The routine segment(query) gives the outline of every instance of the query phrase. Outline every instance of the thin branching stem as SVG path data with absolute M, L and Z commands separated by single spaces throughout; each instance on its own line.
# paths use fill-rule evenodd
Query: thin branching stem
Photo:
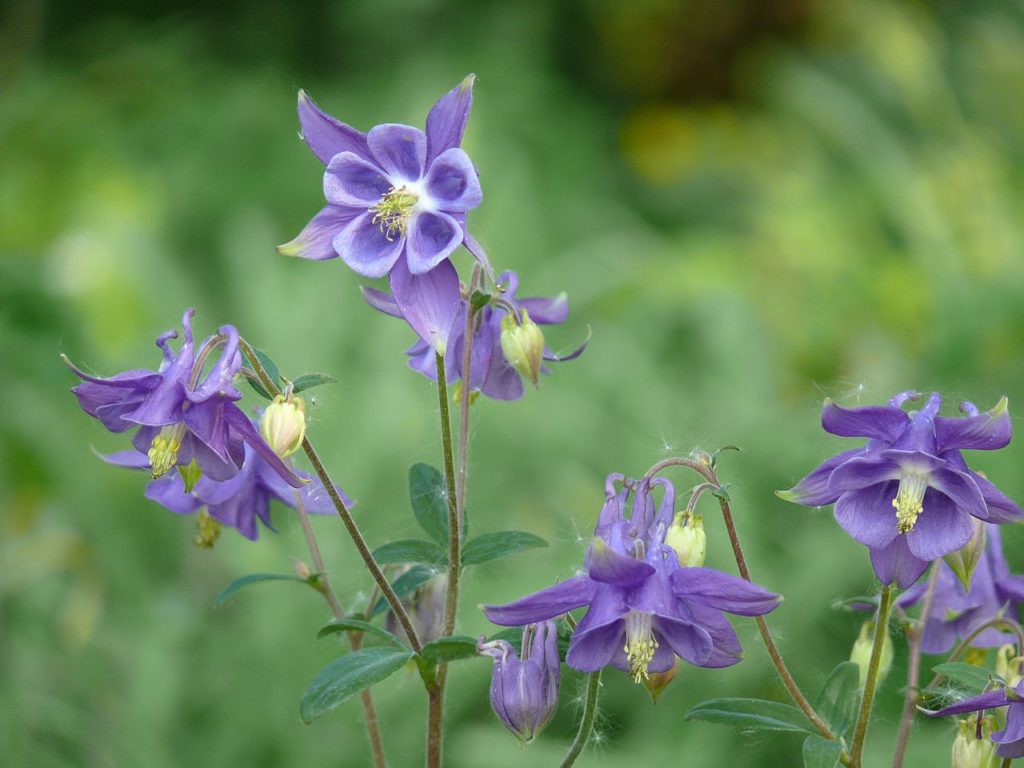
M 876 614 L 872 649 L 854 733 L 851 749 L 850 768 L 860 768 L 862 755 L 868 729 L 876 687 L 878 680 L 884 643 L 888 632 L 888 626 L 895 590 L 892 584 L 887 584 L 883 588 Z
M 565 757 L 560 765 L 560 768 L 570 768 L 585 748 L 591 736 L 596 715 L 599 692 L 601 684 L 601 669 L 588 675 L 587 688 L 584 701 L 584 706 L 577 734 Z

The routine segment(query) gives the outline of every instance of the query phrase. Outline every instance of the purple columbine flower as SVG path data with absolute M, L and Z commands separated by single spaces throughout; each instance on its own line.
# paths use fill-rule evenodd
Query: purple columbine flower
M 178 514 L 190 515 L 206 507 L 210 516 L 219 523 L 234 528 L 250 541 L 258 538 L 257 518 L 271 531 L 270 500 L 275 499 L 294 509 L 296 505 L 296 493 L 300 496 L 306 511 L 315 514 L 333 514 L 334 508 L 322 483 L 304 471 L 294 470 L 295 475 L 307 484 L 298 489 L 289 486 L 264 458 L 249 445 L 245 445 L 243 466 L 235 475 L 225 481 L 218 481 L 206 476 L 200 477 L 189 492 L 181 473 L 170 473 L 150 482 L 144 492 L 147 498 Z M 131 468 L 144 468 L 148 466 L 147 456 L 138 452 L 131 451 L 103 457 L 109 463 Z M 339 487 L 339 492 L 349 509 L 354 504 Z
M 499 400 L 515 400 L 522 397 L 524 388 L 521 376 L 503 355 L 500 341 L 502 319 L 513 309 L 518 312 L 526 311 L 531 319 L 539 325 L 557 325 L 565 322 L 568 316 L 568 298 L 564 292 L 552 298 L 517 298 L 518 278 L 516 272 L 506 271 L 499 277 L 498 284 L 504 289 L 500 294 L 501 303 L 490 303 L 478 311 L 473 339 L 470 391 L 479 391 L 488 397 Z M 445 355 L 445 372 L 448 382 L 462 380 L 463 352 L 467 299 L 460 298 L 456 319 L 448 338 L 449 354 Z M 432 340 L 413 325 L 422 338 L 406 351 L 410 368 L 434 380 L 438 377 Z M 402 318 L 403 313 L 393 297 L 384 292 L 363 287 L 364 298 L 375 309 L 391 316 Z M 545 347 L 544 360 L 551 362 L 563 362 L 577 358 L 587 346 L 585 342 L 572 352 L 561 357 Z
M 462 244 L 486 265 L 484 253 L 466 230 L 466 214 L 481 203 L 482 193 L 476 169 L 460 146 L 472 104 L 472 87 L 475 76 L 471 75 L 436 102 L 427 117 L 426 131 L 400 124 L 380 124 L 365 134 L 322 112 L 303 90 L 299 92 L 298 109 L 303 139 L 326 167 L 323 190 L 328 203 L 295 239 L 277 249 L 283 254 L 321 261 L 338 256 L 358 274 L 374 278 L 390 274 L 391 288 L 402 311 L 415 310 L 422 300 L 421 294 L 446 290 L 450 300 L 457 303 L 457 275 L 448 258 Z M 431 341 L 443 355 L 444 341 L 454 315 L 450 315 Z M 441 271 L 424 287 L 425 276 Z
M 922 710 L 927 716 L 936 717 L 966 713 L 1007 706 L 1006 728 L 991 735 L 991 740 L 999 745 L 995 753 L 1001 758 L 1015 758 L 1024 757 L 1024 679 L 1014 687 L 987 692 L 968 698 L 937 711 Z
M 869 438 L 865 446 L 840 453 L 822 464 L 790 490 L 777 493 L 781 498 L 808 506 L 835 504 L 835 519 L 852 537 L 869 548 L 873 567 L 880 580 L 906 589 L 920 577 L 928 563 L 964 546 L 972 535 L 971 515 L 985 522 L 1005 523 L 1020 520 L 1024 512 L 986 479 L 969 469 L 960 452 L 964 449 L 996 450 L 1009 443 L 1012 429 L 1005 397 L 985 414 L 967 401 L 960 406 L 966 417 L 948 418 L 937 416 L 942 398 L 934 392 L 920 411 L 907 413 L 901 407 L 906 401 L 918 399 L 918 393 L 906 392 L 893 396 L 888 405 L 845 409 L 826 399 L 822 415 L 823 429 L 838 436 Z
M 488 618 L 497 625 L 516 626 L 551 619 L 585 605 L 589 608 L 572 635 L 566 662 L 574 669 L 589 673 L 610 665 L 628 672 L 639 683 L 651 673 L 665 672 L 673 667 L 676 655 L 691 664 L 704 667 L 724 667 L 737 663 L 742 657 L 741 645 L 724 612 L 751 617 L 766 614 L 778 606 L 781 597 L 747 581 L 706 567 L 680 567 L 675 551 L 664 543 L 664 534 L 673 520 L 675 492 L 667 479 L 628 481 L 617 491 L 614 484 L 624 478 L 613 474 L 606 480 L 606 499 L 586 561 L 586 572 L 509 604 L 483 607 Z M 656 512 L 652 492 L 654 484 L 662 486 L 665 492 Z M 624 516 L 625 504 L 632 489 L 636 489 L 630 518 Z
M 557 644 L 557 629 L 554 622 L 546 621 L 524 627 L 522 643 L 522 659 L 518 658 L 511 644 L 504 640 L 485 642 L 482 636 L 477 646 L 478 653 L 489 656 L 494 660 L 490 693 L 491 706 L 506 728 L 525 743 L 531 742 L 550 720 L 556 711 L 560 679 L 560 662 Z
M 136 449 L 146 455 L 154 478 L 162 477 L 175 466 L 187 466 L 194 460 L 205 475 L 216 480 L 226 480 L 239 471 L 244 459 L 244 445 L 249 445 L 291 485 L 299 488 L 303 483 L 263 440 L 250 420 L 236 404 L 243 394 L 233 384 L 241 366 L 238 331 L 231 325 L 222 326 L 216 335 L 205 338 L 196 354 L 191 325 L 194 309 L 187 309 L 182 320 L 184 336 L 177 353 L 168 344 L 179 335 L 174 329 L 157 337 L 156 343 L 164 355 L 158 370 L 130 370 L 108 378 L 92 377 L 68 362 L 69 368 L 84 381 L 72 389 L 85 412 L 97 419 L 111 432 L 119 433 L 138 427 L 132 441 Z M 219 356 L 204 375 L 205 362 L 219 349 Z
M 951 650 L 958 640 L 966 639 L 980 625 L 1009 612 L 1010 618 L 1017 620 L 1020 606 L 1024 601 L 1024 576 L 1011 575 L 1003 552 L 999 527 L 993 524 L 986 524 L 986 550 L 972 574 L 969 591 L 965 589 L 950 567 L 944 563 L 936 565 L 940 570 L 929 614 L 926 618 L 921 648 L 927 654 L 944 654 Z M 974 647 L 992 647 L 1011 642 L 1014 636 L 989 627 L 971 641 Z M 913 587 L 898 598 L 897 604 L 904 608 L 919 604 L 927 591 L 927 585 L 923 582 Z

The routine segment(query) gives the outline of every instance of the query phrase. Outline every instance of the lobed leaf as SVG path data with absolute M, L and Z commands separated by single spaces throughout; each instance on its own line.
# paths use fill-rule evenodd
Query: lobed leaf
M 477 656 L 476 646 L 477 642 L 475 638 L 464 635 L 441 637 L 423 646 L 420 656 L 430 664 L 460 660 Z
M 421 563 L 443 565 L 447 563 L 447 552 L 434 542 L 412 539 L 404 539 L 385 543 L 373 551 L 373 557 L 380 564 L 403 563 Z
M 729 725 L 743 729 L 806 733 L 815 734 L 816 732 L 799 708 L 775 701 L 745 698 L 721 698 L 703 702 L 690 709 L 684 716 L 684 720 L 696 720 Z
M 447 548 L 448 544 L 448 505 L 444 477 L 439 470 L 425 463 L 418 463 L 411 466 L 409 472 L 409 488 L 411 505 L 417 521 L 426 533 L 441 546 Z
M 344 702 L 362 690 L 386 678 L 404 666 L 413 655 L 411 651 L 382 647 L 360 649 L 340 657 L 331 662 L 316 675 L 308 687 L 300 703 L 300 717 L 307 724 Z
M 528 549 L 547 546 L 547 542 L 540 537 L 533 534 L 521 531 L 506 531 L 483 534 L 467 542 L 462 553 L 462 566 L 478 564 L 520 552 Z
M 322 627 L 317 633 L 316 638 L 320 639 L 329 635 L 350 631 L 372 634 L 400 648 L 405 649 L 404 645 L 398 637 L 384 629 L 362 620 L 347 616 L 344 620 L 336 620 Z
M 961 662 L 951 662 L 937 665 L 932 668 L 934 673 L 945 677 L 964 686 L 970 695 L 979 693 L 988 685 L 991 678 L 990 671 L 982 667 Z
M 859 667 L 855 662 L 846 661 L 841 663 L 830 673 L 819 694 L 815 705 L 815 709 L 834 733 L 840 736 L 846 736 L 854 724 L 859 704 Z
M 292 391 L 297 394 L 303 391 L 314 387 L 337 382 L 336 378 L 322 373 L 303 374 L 292 382 Z

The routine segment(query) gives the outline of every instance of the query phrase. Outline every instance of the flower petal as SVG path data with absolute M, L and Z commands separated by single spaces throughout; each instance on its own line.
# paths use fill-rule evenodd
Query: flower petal
M 898 535 L 896 514 L 891 502 L 896 496 L 898 486 L 894 481 L 880 483 L 866 488 L 845 492 L 835 503 L 834 512 L 836 520 L 844 530 L 858 542 L 873 548 L 880 548 L 886 546 Z
M 929 561 L 916 558 L 911 552 L 907 544 L 906 536 L 898 535 L 886 547 L 870 549 L 870 558 L 876 574 L 883 584 L 895 583 L 902 589 L 909 588 L 922 575 L 929 565 Z
M 1001 690 L 987 692 L 973 697 L 966 698 L 956 703 L 936 711 L 920 710 L 925 714 L 932 717 L 938 717 L 982 710 L 1007 705 L 1007 700 L 1005 692 Z
M 970 515 L 965 511 L 960 509 L 950 498 L 929 487 L 922 500 L 923 510 L 917 519 L 913 529 L 906 535 L 907 543 L 913 555 L 919 559 L 929 561 L 939 558 L 964 546 L 974 533 Z
M 655 572 L 655 568 L 647 563 L 616 551 L 600 538 L 594 538 L 588 554 L 588 572 L 590 577 L 596 581 L 626 588 L 631 588 L 640 585 Z
M 625 629 L 624 621 L 618 620 L 584 632 L 577 631 L 572 638 L 565 662 L 572 668 L 581 672 L 594 672 L 609 665 L 617 653 L 621 652 L 624 642 Z
M 994 523 L 1018 523 L 1024 516 L 1024 510 L 995 486 L 992 482 L 978 474 L 971 472 L 971 477 L 979 488 L 988 508 L 988 521 Z
M 328 202 L 338 206 L 352 207 L 364 210 L 380 201 L 394 186 L 384 173 L 380 167 L 350 152 L 344 152 L 335 156 L 330 160 L 323 178 L 323 191 Z
M 910 420 L 907 414 L 902 409 L 885 406 L 870 406 L 848 409 L 839 406 L 830 399 L 826 399 L 822 411 L 822 425 L 824 429 L 834 435 L 850 437 L 865 437 L 882 440 L 890 444 L 894 442 L 907 427 Z
M 568 319 L 569 305 L 567 294 L 563 291 L 556 296 L 548 298 L 540 297 L 517 299 L 515 303 L 521 308 L 527 310 L 531 319 L 538 324 L 562 324 Z
M 404 318 L 417 334 L 439 354 L 445 355 L 454 324 L 460 313 L 461 305 L 461 295 L 458 275 L 451 262 L 445 262 L 426 274 L 412 274 L 407 268 L 404 260 L 398 260 L 391 273 L 390 282 L 394 299 Z
M 414 215 L 410 221 L 407 242 L 408 269 L 415 274 L 422 274 L 430 271 L 453 253 L 463 240 L 463 231 L 456 220 L 444 213 L 436 211 L 421 211 Z
M 306 480 L 294 472 L 289 465 L 285 464 L 262 438 L 248 417 L 233 403 L 227 403 L 224 408 L 224 418 L 233 430 L 250 446 L 259 454 L 261 458 L 291 486 L 297 488 L 301 488 L 306 484 Z
M 828 479 L 828 487 L 830 491 L 842 494 L 852 491 L 864 489 L 898 479 L 900 472 L 899 465 L 876 452 L 871 452 L 848 460 L 840 465 L 833 471 Z
M 314 216 L 302 231 L 292 240 L 277 247 L 278 252 L 286 256 L 303 258 L 311 260 L 328 260 L 339 256 L 333 245 L 333 238 L 354 219 L 365 212 L 365 207 L 353 208 L 329 204 Z
M 969 474 L 946 467 L 935 470 L 931 473 L 929 479 L 929 485 L 952 500 L 958 508 L 977 518 L 984 520 L 988 520 L 988 508 L 981 491 Z
M 789 490 L 776 492 L 777 496 L 784 500 L 808 506 L 821 506 L 834 503 L 840 494 L 829 489 L 828 480 L 834 470 L 845 462 L 857 456 L 863 455 L 866 449 L 862 447 L 840 453 L 826 460 Z
M 370 130 L 367 136 L 368 145 L 375 159 L 385 171 L 397 187 L 399 182 L 417 182 L 423 175 L 426 158 L 426 136 L 420 129 L 400 124 L 381 124 Z
M 464 212 L 477 207 L 482 202 L 482 191 L 476 169 L 465 152 L 458 148 L 451 148 L 442 153 L 430 164 L 425 179 L 425 190 L 437 208 L 447 211 Z
M 713 652 L 713 641 L 707 630 L 695 624 L 685 620 L 664 616 L 656 616 L 654 620 L 655 633 L 670 647 L 675 654 L 687 662 L 696 666 L 704 666 Z
M 1024 706 L 1016 703 L 1011 703 L 1007 712 L 1006 727 L 1002 730 L 994 733 L 990 736 L 993 742 L 1000 744 L 996 751 L 998 757 L 1011 758 L 1024 757 Z
M 585 575 L 581 574 L 508 604 L 497 606 L 483 606 L 484 613 L 492 623 L 504 626 L 524 626 L 528 624 L 553 618 L 591 602 L 596 590 L 596 584 Z
M 1004 396 L 992 409 L 979 415 L 957 418 L 936 417 L 934 421 L 937 445 L 940 452 L 949 449 L 966 449 L 995 450 L 1004 447 L 1010 442 L 1012 434 L 1012 425 L 1008 411 L 1008 399 Z
M 750 616 L 764 615 L 775 609 L 782 602 L 782 597 L 744 579 L 705 567 L 690 567 L 677 569 L 671 575 L 672 590 L 676 597 L 687 602 L 698 603 L 737 615 Z
M 427 152 L 427 163 L 448 149 L 460 146 L 468 120 L 472 104 L 472 90 L 475 79 L 475 74 L 468 74 L 462 82 L 439 99 L 430 110 L 426 120 Z
M 370 287 L 362 286 L 361 290 L 364 300 L 373 308 L 380 312 L 400 319 L 404 319 L 398 306 L 391 294 Z
M 405 242 L 404 236 L 390 239 L 373 220 L 373 213 L 367 212 L 354 219 L 334 237 L 332 244 L 335 250 L 345 263 L 356 272 L 364 276 L 374 278 L 382 277 L 389 272 L 398 260 Z
M 148 484 L 144 493 L 145 497 L 178 514 L 192 514 L 203 506 L 202 502 L 191 495 L 185 493 L 183 482 L 179 474 L 174 472 L 152 481 Z
M 743 650 L 738 637 L 730 622 L 719 610 L 696 603 L 688 604 L 687 608 L 690 612 L 693 623 L 705 630 L 712 640 L 713 646 L 710 654 L 700 665 L 706 668 L 721 668 L 731 666 L 743 659 Z
M 364 134 L 346 124 L 323 112 L 313 101 L 304 90 L 300 90 L 298 96 L 298 112 L 302 138 L 321 162 L 326 166 L 334 156 L 342 152 L 350 152 L 369 160 L 369 151 Z

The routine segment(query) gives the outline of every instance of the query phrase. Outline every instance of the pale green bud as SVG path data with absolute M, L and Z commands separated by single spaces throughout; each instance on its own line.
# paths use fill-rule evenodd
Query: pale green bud
M 268 445 L 282 458 L 289 456 L 301 447 L 305 434 L 306 422 L 304 400 L 292 395 L 278 395 L 264 411 L 260 423 L 260 433 Z
M 850 660 L 858 665 L 860 674 L 859 687 L 865 686 L 873 648 L 874 621 L 867 621 L 862 624 L 859 635 L 853 646 L 850 656 Z M 883 643 L 879 663 L 877 682 L 881 683 L 887 675 L 891 667 L 893 659 L 893 646 L 889 633 L 885 632 L 883 636 Z
M 194 545 L 200 549 L 211 549 L 215 544 L 219 537 L 222 525 L 210 515 L 206 508 L 201 508 L 197 514 L 196 519 L 196 527 L 197 531 L 193 541 Z
M 1024 657 L 1014 655 L 1016 648 L 1012 645 L 1008 644 L 1002 646 L 997 650 L 995 668 L 995 672 L 1006 681 L 1008 688 L 1013 689 L 1024 679 Z
M 998 768 L 1001 759 L 996 755 L 996 744 L 991 741 L 989 734 L 991 727 L 990 719 L 986 718 L 982 721 L 981 738 L 977 738 L 979 733 L 977 715 L 972 715 L 965 719 L 958 721 L 958 732 L 952 747 L 952 768 Z
M 986 548 L 986 523 L 982 521 L 972 517 L 973 534 L 970 540 L 960 549 L 946 555 L 944 559 L 964 587 L 969 590 L 972 576 L 975 568 L 983 556 Z
M 512 312 L 502 318 L 500 340 L 503 355 L 519 374 L 527 378 L 536 386 L 538 383 L 545 345 L 543 334 L 538 325 L 530 319 L 527 311 L 524 308 L 521 312 L 521 325 Z
M 677 553 L 681 567 L 695 567 L 703 566 L 705 561 L 707 539 L 701 516 L 689 514 L 684 511 L 677 514 L 665 537 L 665 543 Z

